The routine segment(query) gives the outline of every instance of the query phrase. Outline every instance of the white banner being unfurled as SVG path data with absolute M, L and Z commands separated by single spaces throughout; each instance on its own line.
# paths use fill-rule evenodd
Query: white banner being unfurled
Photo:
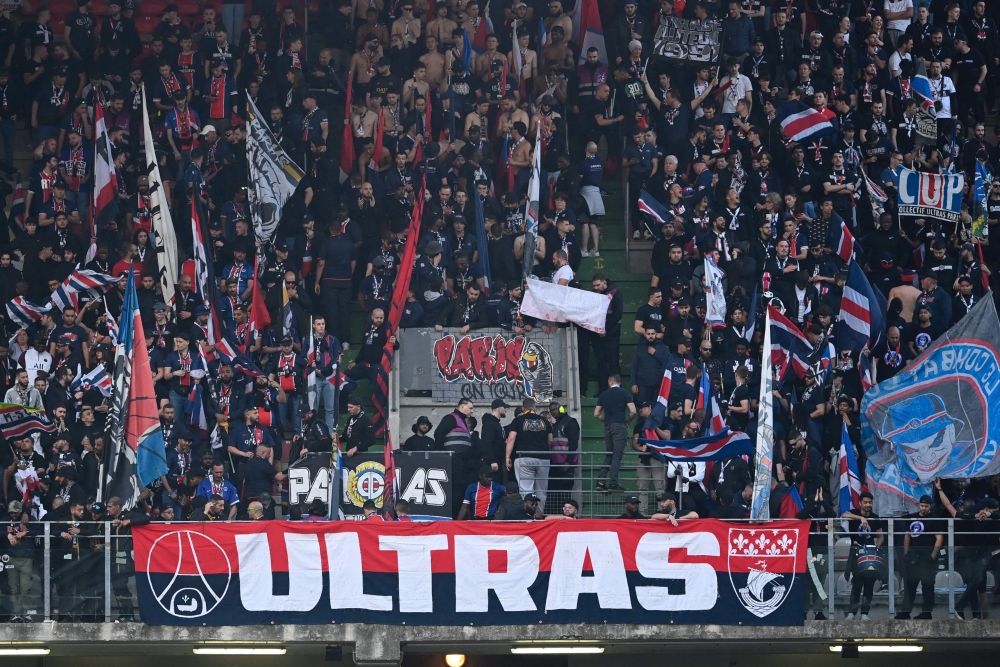
M 611 298 L 607 295 L 542 281 L 535 279 L 530 279 L 521 306 L 521 313 L 547 321 L 564 323 L 572 322 L 584 328 L 599 334 L 605 333 L 606 318 Z
M 285 202 L 291 197 L 305 173 L 280 146 L 266 125 L 264 119 L 252 101 L 247 101 L 247 153 L 249 172 L 248 200 L 256 238 L 263 244 L 273 241 Z

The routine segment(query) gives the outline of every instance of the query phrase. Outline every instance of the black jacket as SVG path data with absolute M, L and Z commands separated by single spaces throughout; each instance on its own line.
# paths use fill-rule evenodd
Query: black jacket
M 488 323 L 484 310 L 484 300 L 481 295 L 477 301 L 469 304 L 467 294 L 462 293 L 448 302 L 437 318 L 437 324 L 441 326 L 458 327 L 469 326 L 470 331 L 486 327 Z
M 481 436 L 484 452 L 490 452 L 493 458 L 484 462 L 491 464 L 496 463 L 499 465 L 505 465 L 506 457 L 506 438 L 505 431 L 498 418 L 491 413 L 485 413 L 482 419 Z

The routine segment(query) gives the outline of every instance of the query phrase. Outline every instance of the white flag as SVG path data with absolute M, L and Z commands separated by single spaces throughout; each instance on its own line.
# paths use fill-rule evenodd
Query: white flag
M 282 214 L 283 206 L 295 191 L 304 174 L 301 168 L 286 154 L 268 128 L 252 100 L 247 101 L 247 143 L 246 147 L 249 171 L 248 202 L 257 240 L 264 244 L 272 241 Z
M 563 323 L 571 322 L 596 333 L 605 333 L 607 311 L 610 305 L 609 295 L 546 282 L 533 278 L 529 278 L 521 307 L 521 313 L 546 321 Z
M 724 275 L 710 255 L 706 254 L 704 261 L 705 289 L 707 309 L 705 319 L 707 325 L 714 327 L 725 327 L 727 311 L 723 281 Z
M 157 164 L 156 155 L 145 96 L 145 87 L 143 87 L 143 132 L 147 174 L 151 204 L 152 224 L 160 274 L 159 278 L 164 302 L 168 305 L 172 303 L 178 278 L 178 258 L 176 237 L 168 204 Z

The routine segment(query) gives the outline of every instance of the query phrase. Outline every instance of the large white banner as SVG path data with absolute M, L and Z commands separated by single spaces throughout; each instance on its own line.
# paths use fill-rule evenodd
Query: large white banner
M 609 296 L 594 292 L 546 282 L 530 278 L 521 307 L 521 313 L 550 322 L 571 322 L 596 333 L 605 333 L 606 316 L 610 301 Z
M 263 243 L 272 242 L 285 203 L 293 194 L 304 175 L 303 171 L 280 146 L 252 101 L 248 99 L 247 116 L 247 154 L 249 170 L 248 200 L 256 238 Z

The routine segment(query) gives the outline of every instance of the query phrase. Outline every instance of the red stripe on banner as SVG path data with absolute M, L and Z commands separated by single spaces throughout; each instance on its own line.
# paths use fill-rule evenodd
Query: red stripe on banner
M 677 526 L 657 521 L 630 523 L 607 520 L 583 520 L 567 522 L 502 523 L 458 522 L 366 522 L 290 523 L 286 522 L 250 523 L 153 524 L 133 529 L 136 573 L 220 574 L 240 572 L 240 562 L 248 559 L 251 549 L 267 548 L 272 572 L 288 572 L 289 557 L 288 543 L 314 547 L 321 560 L 314 565 L 329 572 L 329 563 L 345 562 L 345 553 L 326 554 L 327 535 L 355 534 L 364 573 L 398 573 L 399 559 L 395 550 L 383 549 L 384 538 L 447 536 L 447 541 L 431 552 L 431 571 L 436 574 L 455 572 L 456 558 L 464 558 L 469 551 L 455 546 L 467 535 L 493 539 L 497 544 L 488 551 L 503 551 L 521 536 L 528 536 L 538 553 L 538 572 L 551 572 L 558 542 L 593 552 L 596 543 L 611 545 L 627 571 L 636 571 L 640 542 L 648 546 L 650 534 L 703 534 L 715 555 L 689 555 L 684 548 L 670 549 L 669 563 L 706 563 L 718 572 L 745 572 L 760 566 L 750 558 L 733 562 L 730 551 L 781 555 L 787 559 L 767 566 L 770 572 L 805 573 L 808 521 L 775 522 L 765 531 L 759 526 L 744 527 L 712 519 L 683 521 Z M 251 536 L 266 536 L 266 541 Z
M 802 114 L 798 114 L 788 117 L 783 125 L 786 135 L 792 139 L 798 139 L 801 135 L 810 133 L 825 124 L 829 124 L 822 115 L 817 112 L 807 113 L 803 112 Z

